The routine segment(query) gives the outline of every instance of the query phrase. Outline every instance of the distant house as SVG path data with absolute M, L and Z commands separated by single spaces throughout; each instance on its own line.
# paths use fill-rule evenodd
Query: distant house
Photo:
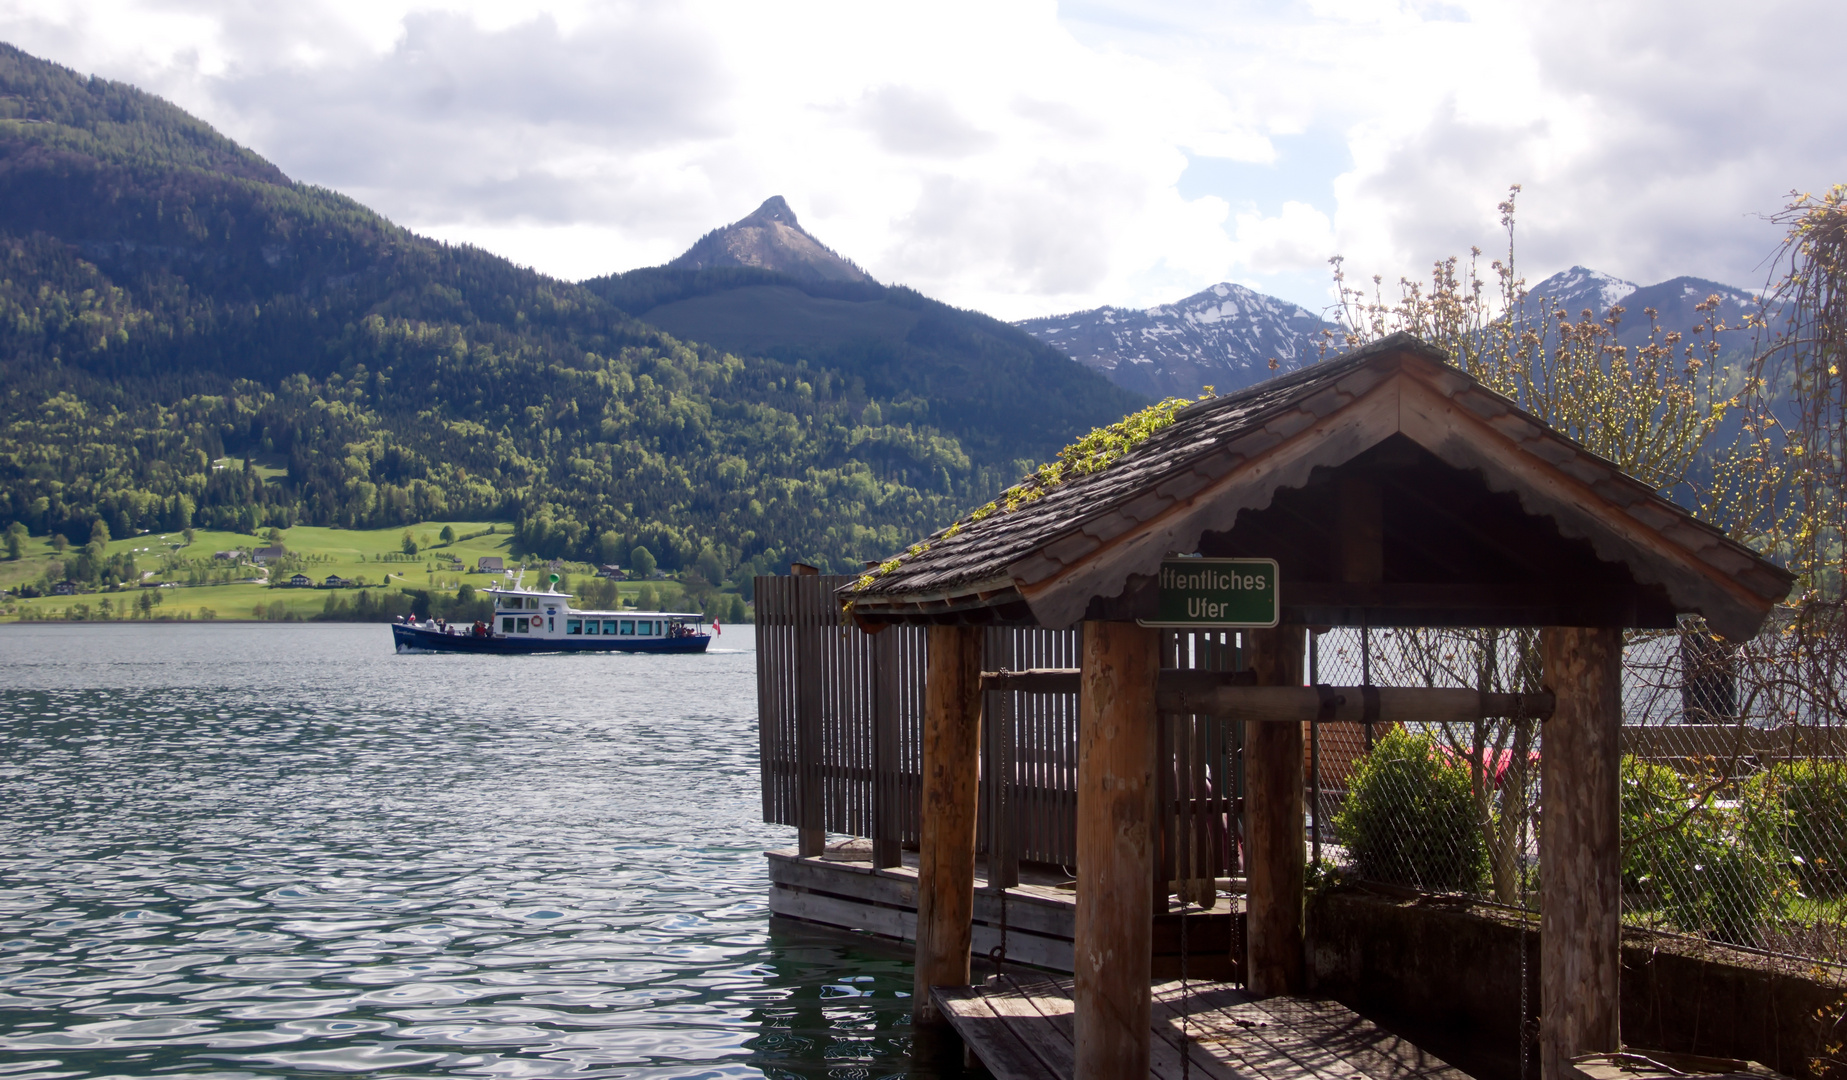
M 213 556 L 214 560 L 223 561 L 235 562 L 240 560 L 243 554 L 241 550 L 237 549 L 216 551 Z
M 284 557 L 287 553 L 286 547 L 279 545 L 256 548 L 252 553 L 252 557 L 259 565 Z
M 54 584 L 51 588 L 51 594 L 55 596 L 68 596 L 75 595 L 78 591 L 78 585 L 74 582 L 69 580 L 65 580 Z
M 616 564 L 602 564 L 596 572 L 596 576 L 608 578 L 620 578 L 624 575 L 622 569 Z
M 489 556 L 478 557 L 476 569 L 479 572 L 502 572 L 504 568 L 503 559 L 499 557 Z
M 330 574 L 324 581 L 324 587 L 333 588 L 340 588 L 349 586 L 351 582 L 335 574 Z
M 313 583 L 312 579 L 305 574 L 297 573 L 290 578 L 288 583 L 289 587 L 301 588 L 312 587 Z

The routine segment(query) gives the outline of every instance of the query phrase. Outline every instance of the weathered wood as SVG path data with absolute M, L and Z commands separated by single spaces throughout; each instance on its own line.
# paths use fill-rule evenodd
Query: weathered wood
M 1149 979 L 1150 975 L 1157 741 L 1155 694 L 1159 663 L 1159 631 L 1127 623 L 1089 622 L 1083 628 L 1083 688 L 1080 696 L 1075 983 L 1076 1077 L 1087 1080 L 1147 1075 L 1150 1049 Z
M 1257 1000 L 1241 988 L 1226 983 L 1164 984 L 1152 988 L 1151 1040 L 1154 1050 L 1149 1069 L 1117 1076 L 1173 1080 L 1189 1075 L 1206 1080 L 1468 1080 L 1465 1074 L 1333 1002 L 1280 998 Z M 941 1010 L 998 1080 L 1063 1080 L 1074 1075 L 1072 981 L 1009 971 L 978 987 L 938 990 Z
M 1163 712 L 1215 716 L 1251 722 L 1308 723 L 1320 715 L 1322 703 L 1319 691 L 1312 687 L 1249 685 L 1251 672 L 1219 672 L 1165 669 L 1157 679 L 1157 707 Z M 1377 723 L 1467 723 L 1490 717 L 1548 718 L 1555 707 L 1550 692 L 1528 694 L 1478 691 L 1464 688 L 1372 687 L 1378 698 Z M 983 688 L 1035 693 L 1068 693 L 1074 690 L 1080 676 L 1072 669 L 1042 669 L 1018 672 L 983 672 Z M 1334 706 L 1328 722 L 1359 723 L 1365 719 L 1365 687 L 1357 686 L 1333 686 Z
M 983 671 L 982 676 L 984 690 L 1009 691 L 1032 694 L 1078 694 L 1081 683 L 1081 668 L 1039 668 L 1014 671 Z M 1221 687 L 1249 685 L 1252 678 L 1248 672 L 1162 667 L 1157 678 L 1158 691 L 1163 693 L 1180 692 L 1203 694 Z
M 1775 759 L 1812 758 L 1847 758 L 1847 729 L 1796 724 L 1767 729 L 1737 723 L 1725 724 L 1670 725 L 1645 727 L 1625 726 L 1621 733 L 1623 753 L 1661 761 L 1689 759 L 1702 771 L 1716 766 L 1728 768 L 1739 759 L 1755 759 L 1759 762 Z
M 1016 696 L 1004 693 L 987 693 L 984 680 L 981 812 L 983 822 L 982 845 L 986 858 L 987 884 L 990 889 L 1011 887 L 1019 883 L 1019 858 L 1015 822 L 1016 760 L 1015 715 Z M 984 632 L 983 667 L 1012 666 L 1017 645 L 1016 632 L 1009 628 L 991 628 Z
M 891 629 L 873 638 L 873 661 L 871 668 L 873 702 L 872 735 L 874 765 L 873 800 L 872 865 L 878 868 L 902 865 L 899 787 L 899 703 L 901 672 L 899 668 L 899 631 Z
M 1619 1019 L 1621 882 L 1619 802 L 1622 630 L 1610 628 L 1546 628 L 1541 637 L 1545 684 L 1557 698 L 1555 713 L 1545 728 L 1542 768 L 1541 897 L 1541 1063 L 1543 1080 L 1569 1080 L 1571 1060 L 1580 1054 L 1617 1051 L 1622 1045 Z
M 918 877 L 918 938 L 915 967 L 914 1023 L 926 1025 L 938 1023 L 930 988 L 939 985 L 966 985 L 969 981 L 978 798 L 981 630 L 973 627 L 930 627 L 922 756 L 923 797 Z
M 911 911 L 865 903 L 829 894 L 804 891 L 774 884 L 769 891 L 769 908 L 772 914 L 799 919 L 828 926 L 853 929 L 899 940 L 914 940 L 916 935 L 916 914 Z
M 1382 581 L 1384 564 L 1382 495 L 1379 485 L 1366 476 L 1344 476 L 1338 481 L 1337 502 L 1339 580 L 1344 583 L 1377 583 Z
M 811 625 L 815 618 L 819 597 L 813 590 L 800 589 L 797 595 L 798 624 L 793 631 L 796 636 L 795 669 L 797 770 L 798 848 L 803 856 L 819 856 L 825 848 L 822 712 L 824 681 L 822 670 L 820 627 Z M 804 564 L 791 564 L 792 574 L 798 578 L 818 576 L 818 570 Z
M 773 914 L 915 942 L 917 882 L 915 872 L 907 869 L 873 869 L 868 863 L 797 857 L 793 852 L 767 852 Z M 984 956 L 1003 944 L 1008 962 L 1068 973 L 1074 970 L 1075 895 L 1069 890 L 1027 885 L 1004 890 L 976 889 L 974 896 L 971 954 Z M 1228 944 L 1242 932 L 1240 914 L 1193 914 L 1188 916 L 1188 969 L 1194 978 L 1229 978 L 1235 973 L 1227 958 Z M 1181 971 L 1179 915 L 1158 915 L 1153 921 L 1151 970 L 1160 978 L 1177 977 Z
M 1017 1022 L 1037 1017 L 1029 1005 L 1010 999 L 1002 989 L 963 987 L 937 987 L 933 992 L 940 1010 L 955 1017 L 954 1028 L 982 1065 L 999 1080 L 1059 1080 L 1069 1074 L 1071 1046 L 1051 1035 L 1042 1024 Z
M 1467 724 L 1486 717 L 1516 717 L 1544 719 L 1551 715 L 1555 706 L 1549 693 L 1518 694 L 1455 688 L 1404 687 L 1372 687 L 1378 701 L 1377 723 L 1446 723 Z M 1183 711 L 1243 720 L 1248 723 L 1306 724 L 1320 716 L 1322 701 L 1318 690 L 1310 686 L 1222 686 L 1202 693 L 1164 692 L 1158 696 L 1163 711 Z M 1325 721 L 1361 724 L 1366 717 L 1365 698 L 1369 688 L 1358 686 L 1330 687 L 1334 698 L 1332 711 Z
M 1304 818 L 1303 733 L 1301 724 L 1253 721 L 1245 724 L 1247 878 L 1246 985 L 1261 996 L 1302 993 L 1306 986 L 1304 955 Z M 1261 687 L 1300 687 L 1303 675 L 1305 640 L 1303 627 L 1284 626 L 1245 632 L 1249 664 Z

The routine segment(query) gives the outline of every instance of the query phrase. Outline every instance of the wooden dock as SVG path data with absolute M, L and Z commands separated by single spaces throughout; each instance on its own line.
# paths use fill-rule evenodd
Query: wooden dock
M 1334 1002 L 1285 997 L 1257 999 L 1233 984 L 1214 982 L 1165 982 L 1154 986 L 1150 1076 L 1162 1080 L 1181 1080 L 1185 1053 L 1186 1074 L 1212 1080 L 1469 1080 L 1468 1075 Z M 1074 1075 L 1074 1010 L 1071 980 L 1011 970 L 974 987 L 936 987 L 934 1001 L 974 1056 L 999 1080 L 1067 1080 Z
M 768 904 L 773 915 L 914 943 L 916 939 L 917 875 L 915 852 L 904 852 L 902 866 L 873 867 L 869 842 L 857 841 L 829 848 L 823 855 L 804 857 L 793 851 L 766 851 L 771 886 Z M 1016 871 L 1021 882 L 1002 891 L 988 888 L 986 861 L 977 861 L 972 927 L 972 953 L 985 961 L 1001 946 L 1007 961 L 1067 974 L 1074 970 L 1075 897 L 1068 878 L 1029 864 Z M 1187 971 L 1195 978 L 1230 978 L 1235 972 L 1232 947 L 1242 925 L 1242 896 L 1220 895 L 1215 911 L 1187 914 Z M 1179 975 L 1181 960 L 1180 914 L 1155 914 L 1153 932 L 1153 971 L 1157 977 Z

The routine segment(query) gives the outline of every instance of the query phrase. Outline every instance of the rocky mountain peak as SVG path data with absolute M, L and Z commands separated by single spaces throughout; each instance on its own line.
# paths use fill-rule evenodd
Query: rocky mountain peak
M 805 231 L 785 199 L 778 195 L 766 199 L 755 211 L 734 223 L 708 233 L 667 266 L 684 269 L 701 269 L 742 266 L 772 270 L 810 281 L 872 282 L 872 278 L 849 260 L 843 258 Z
M 1603 272 L 1575 265 L 1551 276 L 1531 288 L 1528 300 L 1564 308 L 1575 318 L 1580 309 L 1588 308 L 1600 314 L 1638 290 L 1636 284 Z
M 1152 397 L 1194 396 L 1207 384 L 1224 394 L 1316 360 L 1323 332 L 1334 325 L 1302 307 L 1230 282 L 1221 282 L 1176 302 L 1144 309 L 1105 307 L 1016 323 L 1020 328 L 1054 346 L 1123 387 Z
M 752 213 L 738 222 L 738 226 L 753 225 L 766 226 L 772 223 L 780 223 L 798 231 L 802 231 L 794 212 L 782 196 L 776 195 L 767 199 Z

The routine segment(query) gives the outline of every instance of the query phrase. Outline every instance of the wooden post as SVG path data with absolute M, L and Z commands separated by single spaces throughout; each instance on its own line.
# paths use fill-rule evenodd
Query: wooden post
M 1014 789 L 1015 734 L 1012 695 L 1001 693 L 989 697 L 983 694 L 983 800 L 986 823 L 986 880 L 989 891 L 999 891 L 1019 885 L 1018 854 L 1016 850 L 1013 807 Z M 1015 666 L 1013 632 L 1007 629 L 984 630 L 983 670 L 1010 669 Z
M 1304 820 L 1303 733 L 1301 723 L 1245 722 L 1245 804 L 1248 883 L 1245 980 L 1249 991 L 1264 996 L 1303 993 L 1306 989 L 1304 946 Z M 1302 626 L 1281 626 L 1245 632 L 1250 666 L 1261 686 L 1300 686 L 1302 681 L 1305 640 Z
M 1156 682 L 1159 669 L 1159 631 L 1129 623 L 1092 621 L 1084 624 L 1082 640 L 1076 840 L 1077 876 L 1074 945 L 1075 1064 L 1077 1080 L 1102 1080 L 1147 1076 L 1150 1068 L 1153 837 L 1157 746 Z
M 1579 1054 L 1617 1051 L 1621 1046 L 1619 1002 L 1621 959 L 1620 777 L 1622 630 L 1609 628 L 1546 628 L 1542 633 L 1544 684 L 1556 697 L 1554 713 L 1545 725 L 1542 757 L 1541 922 L 1541 1080 L 1565 1080 L 1572 1073 L 1571 1058 Z
M 929 628 L 922 749 L 922 795 L 917 895 L 918 911 L 913 1019 L 921 1027 L 941 1024 L 930 995 L 932 985 L 963 986 L 969 984 L 979 774 L 981 629 L 976 626 L 934 626 Z
M 872 865 L 877 868 L 902 866 L 900 835 L 898 698 L 902 674 L 898 669 L 900 628 L 890 627 L 873 638 L 873 731 L 874 783 Z
M 795 595 L 795 665 L 798 760 L 797 785 L 798 813 L 798 855 L 804 858 L 823 856 L 825 848 L 823 745 L 821 635 L 824 631 L 823 606 L 831 606 L 831 597 L 826 596 L 816 568 L 799 563 L 791 565 Z

